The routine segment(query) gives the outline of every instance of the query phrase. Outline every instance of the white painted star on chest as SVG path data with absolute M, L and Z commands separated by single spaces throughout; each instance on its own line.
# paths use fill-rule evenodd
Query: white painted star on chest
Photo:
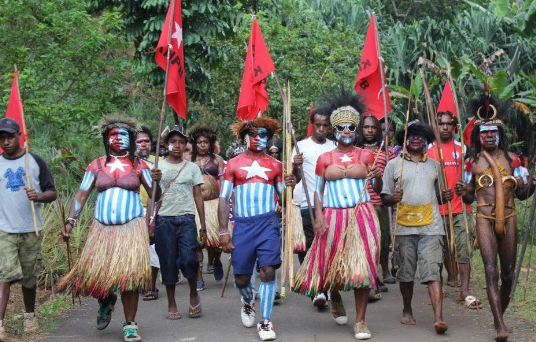
M 119 158 L 114 158 L 114 162 L 108 165 L 110 168 L 110 173 L 114 173 L 113 172 L 118 169 L 122 172 L 126 172 L 125 171 L 124 167 L 128 166 L 128 164 L 123 164 Z
M 350 162 L 354 159 L 351 157 L 350 157 L 346 154 L 345 153 L 342 157 L 338 157 L 341 161 L 341 162 L 345 163 L 343 162 Z
M 266 174 L 267 171 L 272 171 L 271 169 L 260 166 L 260 165 L 257 161 L 253 161 L 253 163 L 248 167 L 249 166 L 240 167 L 241 170 L 247 171 L 246 179 L 249 179 L 253 177 L 257 176 L 266 180 L 268 180 L 268 176 Z

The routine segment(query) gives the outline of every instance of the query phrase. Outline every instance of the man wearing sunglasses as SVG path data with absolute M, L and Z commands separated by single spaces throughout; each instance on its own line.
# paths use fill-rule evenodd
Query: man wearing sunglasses
M 303 182 L 307 183 L 306 184 L 314 217 L 314 196 L 316 181 L 315 170 L 319 156 L 326 152 L 333 150 L 336 146 L 334 142 L 327 137 L 331 127 L 329 119 L 331 113 L 325 108 L 318 108 L 309 116 L 313 127 L 313 135 L 297 143 L 300 154 L 297 154 L 295 147 L 292 151 L 293 165 L 293 173 L 301 184 L 296 185 L 298 189 L 303 188 Z M 306 246 L 305 251 L 297 253 L 301 264 L 313 242 L 315 234 L 313 228 L 313 223 L 310 216 L 307 199 L 304 192 L 299 203 L 301 214 Z M 319 309 L 324 309 L 327 302 L 327 293 L 321 292 L 313 299 L 313 305 Z M 301 178 L 301 174 L 299 170 L 299 165 L 302 165 L 305 179 Z
M 397 206 L 396 224 L 394 238 L 395 247 L 394 260 L 399 266 L 397 275 L 403 300 L 403 312 L 401 323 L 407 325 L 415 325 L 416 321 L 412 309 L 412 302 L 414 283 L 417 267 L 419 267 L 420 282 L 428 286 L 428 290 L 434 313 L 434 327 L 437 334 L 444 334 L 449 327 L 442 317 L 442 295 L 441 272 L 443 261 L 443 238 L 445 234 L 439 209 L 438 204 L 453 199 L 453 189 L 448 189 L 438 192 L 437 188 L 443 188 L 442 180 L 439 176 L 439 163 L 426 156 L 427 146 L 435 139 L 430 126 L 414 121 L 407 125 L 407 141 L 405 141 L 405 131 L 399 131 L 396 135 L 397 141 L 402 145 L 406 142 L 405 151 L 401 156 L 392 160 L 387 164 L 383 177 L 383 188 L 381 192 L 381 197 L 384 205 Z
M 445 253 L 445 265 L 448 275 L 447 285 L 452 286 L 457 286 L 457 281 L 453 267 L 458 267 L 460 276 L 461 288 L 461 292 L 458 301 L 464 302 L 467 308 L 472 309 L 477 309 L 482 307 L 482 303 L 475 297 L 470 295 L 469 291 L 470 271 L 470 263 L 473 253 L 474 236 L 473 225 L 473 220 L 471 216 L 467 216 L 467 235 L 465 224 L 463 217 L 463 204 L 461 198 L 455 194 L 451 203 L 455 236 L 449 237 L 449 241 L 454 237 L 456 244 L 456 256 L 451 256 Z M 441 141 L 442 151 L 445 167 L 448 188 L 453 189 L 458 181 L 462 180 L 468 184 L 471 174 L 465 171 L 465 164 L 466 146 L 462 146 L 460 142 L 454 139 L 454 135 L 458 130 L 458 118 L 449 111 L 437 113 L 437 127 Z M 440 161 L 437 143 L 434 142 L 430 147 L 428 154 L 429 158 Z M 439 206 L 440 213 L 446 226 L 448 227 L 448 209 L 446 203 Z M 444 252 L 449 253 L 447 241 L 444 242 Z M 471 205 L 466 205 L 467 213 L 471 214 Z

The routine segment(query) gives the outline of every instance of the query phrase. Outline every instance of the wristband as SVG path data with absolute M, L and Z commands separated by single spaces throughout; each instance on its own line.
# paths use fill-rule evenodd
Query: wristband
M 65 221 L 65 225 L 69 224 L 70 225 L 73 227 L 74 227 L 76 223 L 76 219 L 70 218 L 69 218 Z

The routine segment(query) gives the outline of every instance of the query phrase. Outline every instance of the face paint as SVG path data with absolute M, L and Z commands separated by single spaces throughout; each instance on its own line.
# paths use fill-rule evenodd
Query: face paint
M 115 152 L 120 152 L 124 151 L 128 149 L 130 143 L 128 130 L 124 128 L 118 128 L 116 127 L 109 130 L 108 135 L 109 148 Z
M 339 141 L 341 137 L 341 133 L 335 133 L 336 142 L 337 141 Z
M 268 137 L 267 130 L 264 128 L 252 128 L 249 132 L 245 137 L 245 141 L 248 149 L 255 151 L 261 151 L 265 149 L 267 145 Z
M 343 140 L 344 144 L 351 144 L 352 142 L 352 138 L 350 137 L 345 137 Z
M 168 146 L 168 151 L 171 152 L 172 152 L 173 148 L 173 146 L 174 145 L 170 144 Z

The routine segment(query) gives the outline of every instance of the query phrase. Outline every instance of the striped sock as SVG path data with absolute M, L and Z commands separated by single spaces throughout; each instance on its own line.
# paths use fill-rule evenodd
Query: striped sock
M 239 287 L 235 282 L 235 285 L 237 289 L 242 297 L 244 301 L 244 302 L 249 304 L 252 302 L 253 298 L 253 291 L 252 293 L 253 288 L 251 284 L 252 283 L 250 283 L 244 287 Z
M 268 282 L 261 282 L 259 289 L 260 302 L 261 308 L 261 321 L 270 320 L 270 318 L 273 306 L 274 298 L 275 298 L 276 286 L 275 280 Z

